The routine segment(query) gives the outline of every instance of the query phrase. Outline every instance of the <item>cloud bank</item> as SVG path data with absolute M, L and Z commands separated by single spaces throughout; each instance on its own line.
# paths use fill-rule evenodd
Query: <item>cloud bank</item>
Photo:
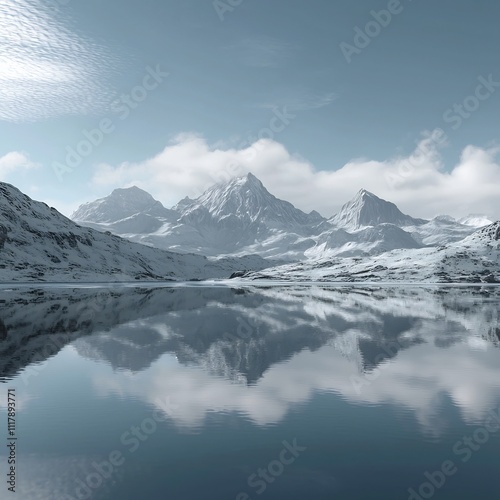
M 193 134 L 180 134 L 158 155 L 139 163 L 125 163 L 115 166 L 103 164 L 96 167 L 92 181 L 94 187 L 102 189 L 136 185 L 148 191 L 167 206 L 171 206 L 185 196 L 196 197 L 211 185 L 250 172 L 260 178 L 269 191 L 278 197 L 289 201 L 306 212 L 316 210 L 326 217 L 331 216 L 360 189 L 364 188 L 398 205 L 401 210 L 414 216 L 431 218 L 442 213 L 458 217 L 473 213 L 484 213 L 491 217 L 500 219 L 498 200 L 500 193 L 500 177 L 499 148 L 484 149 L 470 145 L 464 149 L 457 164 L 449 171 L 444 171 L 437 134 L 426 133 L 411 155 L 382 160 L 355 159 L 334 171 L 318 170 L 308 161 L 292 154 L 281 144 L 271 139 L 261 139 L 243 148 L 224 149 L 210 146 L 204 138 Z

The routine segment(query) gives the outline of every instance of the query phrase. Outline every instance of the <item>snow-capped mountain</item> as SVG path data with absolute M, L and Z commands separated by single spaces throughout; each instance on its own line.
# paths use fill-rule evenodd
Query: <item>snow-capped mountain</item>
M 428 222 L 422 219 L 416 219 L 402 213 L 395 204 L 384 200 L 364 189 L 361 189 L 352 200 L 347 203 L 341 208 L 340 212 L 329 220 L 335 227 L 342 228 L 348 231 L 354 231 L 363 227 L 372 226 L 376 226 L 383 223 L 392 224 L 399 227 L 408 226 L 416 226 Z
M 444 215 L 427 222 L 415 219 L 415 226 L 400 227 L 392 223 L 380 223 L 370 226 L 363 226 L 351 232 L 333 226 L 315 212 L 307 214 L 272 196 L 254 176 L 249 175 L 211 189 L 196 200 L 185 199 L 172 210 L 167 210 L 147 194 L 135 188 L 115 191 L 110 199 L 103 199 L 78 211 L 80 217 L 97 217 L 106 222 L 91 223 L 100 228 L 116 228 L 147 215 L 163 225 L 154 233 L 135 236 L 154 244 L 155 238 L 165 246 L 174 247 L 173 242 L 186 251 L 198 242 L 199 253 L 207 249 L 221 253 L 233 249 L 232 256 L 215 258 L 186 253 L 181 254 L 137 244 L 107 232 L 103 233 L 77 224 L 43 203 L 34 201 L 9 184 L 0 183 L 0 255 L 0 281 L 98 281 L 219 279 L 241 276 L 264 277 L 305 280 L 318 279 L 349 281 L 387 281 L 395 280 L 433 282 L 500 282 L 500 221 L 469 234 L 475 228 L 461 224 Z M 264 260 L 260 255 L 267 253 L 299 260 L 304 256 L 311 258 L 302 263 L 283 266 Z M 440 241 L 457 237 L 457 231 L 463 231 L 460 241 L 443 245 Z M 429 238 L 435 238 L 434 246 L 424 246 Z M 175 222 L 166 222 L 174 214 Z M 450 228 L 448 234 L 442 232 L 444 227 Z M 370 219 L 357 217 L 365 222 Z M 391 209 L 391 214 L 400 215 Z
M 125 218 L 130 217 L 139 213 L 146 214 L 150 214 L 157 217 L 172 218 L 175 214 L 174 212 L 165 208 L 160 202 L 156 200 L 147 192 L 135 186 L 125 189 L 115 189 L 108 197 L 81 205 L 77 211 L 73 213 L 72 219 L 76 221 L 87 221 L 99 223 L 103 222 L 108 223 L 116 222 Z
M 286 261 L 342 256 L 374 255 L 397 249 L 407 249 L 442 245 L 459 241 L 473 233 L 477 226 L 485 222 L 485 218 L 470 216 L 460 222 L 448 216 L 439 216 L 429 221 L 412 217 L 401 212 L 396 205 L 380 198 L 364 189 L 360 190 L 353 199 L 344 205 L 339 213 L 327 221 L 315 211 L 307 214 L 271 194 L 253 174 L 249 174 L 212 187 L 196 199 L 185 198 L 169 210 L 145 192 L 136 187 L 116 190 L 110 196 L 82 206 L 72 216 L 78 223 L 103 231 L 108 231 L 134 241 L 167 250 L 196 253 L 208 256 L 242 256 L 250 254 Z
M 306 256 L 312 258 L 321 258 L 337 256 L 345 256 L 374 255 L 397 249 L 407 249 L 446 244 L 461 240 L 472 233 L 476 228 L 459 223 L 449 216 L 439 216 L 429 221 L 412 217 L 401 212 L 396 205 L 380 198 L 365 189 L 361 189 L 354 198 L 343 206 L 340 212 L 329 220 L 334 228 L 322 234 L 317 240 L 316 246 L 306 251 Z
M 173 209 L 182 214 L 183 218 L 191 219 L 196 211 L 208 212 L 215 221 L 224 223 L 228 219 L 235 219 L 246 224 L 263 223 L 276 228 L 295 228 L 299 232 L 312 233 L 312 227 L 326 220 L 316 212 L 307 214 L 296 208 L 291 203 L 279 199 L 272 195 L 252 173 L 248 173 L 246 176 L 234 179 L 225 184 L 216 185 L 209 189 L 196 200 L 185 199 Z
M 106 198 L 82 206 L 71 217 L 79 223 L 103 231 L 109 231 L 137 242 L 178 252 L 192 252 L 210 256 L 232 255 L 237 256 L 256 254 L 266 257 L 296 260 L 304 257 L 304 251 L 315 245 L 315 237 L 330 227 L 326 220 L 315 211 L 307 214 L 296 208 L 291 203 L 279 199 L 272 195 L 252 173 L 212 187 L 195 200 L 185 198 L 169 211 L 152 198 L 142 206 L 134 202 L 139 188 L 120 189 L 118 198 L 115 191 Z M 156 213 L 152 213 L 150 207 L 154 201 Z
M 292 235 L 297 240 L 319 234 L 327 225 L 325 219 L 315 212 L 307 214 L 296 208 L 291 203 L 279 199 L 272 195 L 254 175 L 250 173 L 246 176 L 234 179 L 225 184 L 215 185 L 195 200 L 185 199 L 173 209 L 181 214 L 179 222 L 196 228 L 200 233 L 210 237 L 211 243 L 220 253 L 248 252 L 248 247 L 255 251 L 260 245 L 259 253 L 265 252 L 266 243 L 279 241 L 284 235 L 288 236 Z M 287 245 L 292 242 L 288 238 Z
M 135 234 L 147 234 L 157 231 L 164 223 L 176 221 L 178 217 L 177 213 L 164 207 L 160 202 L 156 200 L 147 192 L 134 186 L 126 189 L 116 189 L 107 197 L 81 205 L 70 217 L 77 223 L 101 230 L 105 228 L 117 235 Z
M 44 203 L 34 201 L 9 184 L 0 183 L 0 282 L 19 281 L 128 281 L 136 279 L 183 279 L 204 279 L 228 277 L 235 272 L 265 267 L 269 264 L 258 256 L 248 256 L 242 259 L 233 258 L 214 260 L 198 255 L 182 255 L 140 245 L 110 234 L 104 234 L 89 228 L 81 227 Z
M 485 218 L 472 217 L 466 218 L 461 222 L 447 215 L 441 215 L 429 220 L 414 218 L 401 212 L 396 205 L 380 198 L 362 188 L 354 198 L 343 206 L 340 212 L 329 220 L 336 228 L 341 228 L 355 235 L 358 231 L 362 231 L 369 227 L 380 227 L 377 236 L 371 233 L 373 246 L 367 249 L 368 253 L 376 253 L 378 249 L 416 248 L 422 246 L 430 246 L 441 245 L 459 241 L 474 232 L 477 227 L 484 226 Z M 411 239 L 404 234 L 393 229 L 391 235 L 385 235 L 382 224 L 389 224 L 396 226 L 409 235 Z M 363 246 L 355 245 L 355 251 L 349 254 L 353 255 L 364 252 Z M 343 251 L 335 252 L 330 251 L 323 255 L 344 255 Z M 465 221 L 470 221 L 466 225 Z
M 426 283 L 500 283 L 500 221 L 478 230 L 461 241 L 444 246 L 415 249 L 397 249 L 377 256 L 310 260 L 297 264 L 289 264 L 267 269 L 263 272 L 247 273 L 242 279 L 271 279 L 301 281 L 389 282 L 394 281 Z
M 354 198 L 343 206 L 340 212 L 329 220 L 335 227 L 350 232 L 354 239 L 357 232 L 362 231 L 369 227 L 373 228 L 378 227 L 377 234 L 367 233 L 372 239 L 370 247 L 365 249 L 362 245 L 354 245 L 351 251 L 345 254 L 343 249 L 339 248 L 335 251 L 326 251 L 323 256 L 334 255 L 356 255 L 364 252 L 372 253 L 400 248 L 417 248 L 421 246 L 430 246 L 441 245 L 459 241 L 474 232 L 477 227 L 484 226 L 487 219 L 476 216 L 470 216 L 460 221 L 446 215 L 441 215 L 429 220 L 414 218 L 401 212 L 396 205 L 380 198 L 362 188 Z M 401 229 L 406 235 L 393 229 L 390 235 L 384 234 L 383 224 L 390 224 Z M 316 249 L 308 253 L 320 255 L 320 251 Z

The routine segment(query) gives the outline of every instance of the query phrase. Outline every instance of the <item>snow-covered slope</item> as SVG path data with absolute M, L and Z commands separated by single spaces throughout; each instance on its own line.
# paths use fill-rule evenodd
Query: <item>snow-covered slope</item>
M 463 240 L 446 246 L 424 248 L 420 249 L 395 250 L 373 257 L 361 257 L 312 260 L 297 264 L 290 264 L 268 269 L 261 273 L 248 273 L 244 279 L 270 279 L 308 281 L 388 282 L 392 281 L 442 283 L 500 283 L 500 222 L 496 222 L 477 231 Z
M 329 220 L 335 226 L 349 231 L 353 231 L 368 226 L 375 226 L 379 224 L 386 223 L 392 224 L 400 227 L 424 224 L 426 221 L 422 219 L 415 219 L 402 213 L 395 204 L 384 200 L 364 189 L 361 189 L 352 200 L 344 205 L 339 213 Z
M 422 246 L 409 234 L 395 225 L 383 223 L 373 227 L 367 227 L 352 233 L 347 232 L 343 229 L 333 229 L 322 234 L 318 238 L 316 246 L 306 251 L 306 256 L 310 258 L 329 257 L 337 256 L 339 257 L 371 255 L 380 254 L 394 249 L 413 248 L 419 248 Z
M 486 215 L 482 214 L 471 214 L 458 220 L 459 223 L 467 226 L 471 226 L 477 228 L 483 227 L 489 225 L 493 223 L 493 221 L 489 219 Z
M 424 224 L 421 224 L 403 227 L 404 230 L 412 235 L 414 239 L 423 245 L 428 246 L 437 246 L 460 241 L 474 232 L 478 228 L 471 225 L 466 225 L 457 221 L 450 216 L 442 215 L 434 218 Z
M 125 281 L 137 279 L 203 279 L 229 277 L 233 272 L 266 267 L 268 263 L 258 256 L 248 256 L 242 259 L 210 260 L 200 255 L 182 255 L 140 245 L 110 234 L 104 234 L 89 228 L 80 227 L 46 204 L 34 201 L 9 184 L 0 183 L 0 282 L 21 281 Z

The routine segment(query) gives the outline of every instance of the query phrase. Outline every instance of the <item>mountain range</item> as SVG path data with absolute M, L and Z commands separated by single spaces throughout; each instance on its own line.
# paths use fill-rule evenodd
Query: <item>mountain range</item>
M 498 223 L 493 223 L 483 215 L 470 215 L 459 221 L 445 215 L 426 220 L 405 215 L 393 204 L 363 189 L 328 220 L 315 211 L 306 213 L 272 195 L 253 174 L 213 186 L 196 199 L 185 198 L 169 210 L 147 192 L 135 187 L 114 190 L 109 196 L 80 206 L 70 220 L 45 204 L 31 199 L 9 184 L 0 183 L 0 227 L 0 281 L 75 281 L 188 280 L 224 279 L 235 277 L 334 281 L 401 280 L 433 282 L 468 281 L 493 283 L 500 280 Z
M 73 221 L 101 231 L 108 231 L 134 241 L 171 251 L 198 253 L 209 256 L 241 256 L 251 254 L 292 262 L 312 258 L 359 256 L 377 255 L 391 250 L 420 248 L 447 244 L 462 240 L 480 227 L 492 223 L 483 215 L 468 216 L 461 222 L 445 215 L 428 220 L 412 217 L 401 212 L 396 205 L 362 189 L 331 218 L 327 219 L 314 211 L 307 214 L 287 202 L 272 195 L 254 175 L 250 174 L 212 187 L 196 199 L 185 198 L 171 209 L 167 209 L 150 195 L 136 187 L 115 190 L 107 197 L 81 206 L 72 216 Z

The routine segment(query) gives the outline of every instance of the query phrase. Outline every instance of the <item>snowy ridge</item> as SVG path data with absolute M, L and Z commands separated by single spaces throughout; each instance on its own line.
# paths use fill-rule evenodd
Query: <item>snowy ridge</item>
M 327 257 L 331 257 L 336 256 L 340 257 L 370 255 L 380 254 L 394 249 L 415 248 L 420 248 L 422 245 L 417 242 L 409 233 L 392 224 L 383 223 L 373 227 L 366 227 L 353 233 L 349 233 L 343 229 L 335 229 L 325 232 L 318 238 L 316 246 L 305 252 L 306 256 L 310 258 Z

